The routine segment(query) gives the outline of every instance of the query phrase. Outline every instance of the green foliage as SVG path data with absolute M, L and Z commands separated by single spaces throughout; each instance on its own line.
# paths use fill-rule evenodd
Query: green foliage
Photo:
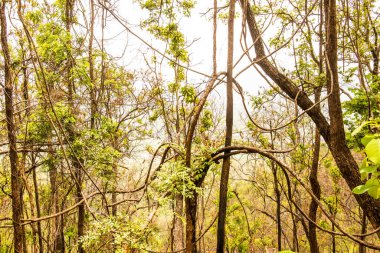
M 270 246 L 272 246 L 274 242 L 273 243 L 273 238 L 269 236 L 262 236 L 264 237 L 254 239 L 254 243 L 257 247 L 264 248 Z
M 339 178 L 340 180 L 342 176 L 341 175 L 339 168 L 336 166 L 331 166 L 329 169 L 329 173 L 332 178 L 333 181 L 335 185 L 339 183 Z
M 68 46 L 71 39 L 70 33 L 67 33 L 63 26 L 53 21 L 50 22 L 46 23 L 39 26 L 39 33 L 37 36 L 38 52 L 42 60 L 46 62 L 52 62 L 57 65 L 62 64 L 67 59 L 69 54 L 69 50 Z
M 142 26 L 148 30 L 151 33 L 158 39 L 168 42 L 169 46 L 168 51 L 169 55 L 173 56 L 177 60 L 184 62 L 188 62 L 188 53 L 186 49 L 184 34 L 180 31 L 179 26 L 177 22 L 178 17 L 176 16 L 180 13 L 185 16 L 189 16 L 191 10 L 194 6 L 194 1 L 185 0 L 177 1 L 161 1 L 143 0 L 139 0 L 140 4 L 142 8 L 149 11 L 149 18 L 142 22 Z
M 131 221 L 123 219 L 120 217 L 113 217 L 111 216 L 92 222 L 88 231 L 85 236 L 80 239 L 83 244 L 84 248 L 91 252 L 91 248 L 92 249 L 99 247 L 105 240 L 109 240 L 113 237 L 113 244 L 117 250 L 118 253 L 125 252 L 125 246 L 131 249 L 148 248 L 147 240 L 146 242 L 147 237 L 153 237 L 155 233 L 155 228 L 150 225 L 146 225 L 146 221 L 142 218 Z
M 114 171 L 114 167 L 117 167 L 118 160 L 121 156 L 121 153 L 113 147 L 108 145 L 102 145 L 101 143 L 105 140 L 119 137 L 122 135 L 122 131 L 117 128 L 117 123 L 111 119 L 102 116 L 100 128 L 98 129 L 85 129 L 73 140 L 72 145 L 76 156 L 81 160 L 85 161 L 85 166 L 91 169 L 97 173 L 97 175 L 107 181 L 114 182 L 115 176 Z M 128 149 L 126 145 L 124 145 L 124 149 Z
M 247 225 L 243 210 L 240 204 L 237 202 L 228 201 L 232 204 L 227 205 L 227 212 L 226 231 L 228 238 L 228 242 L 229 252 L 249 252 L 249 248 L 251 241 L 250 234 L 246 232 L 247 228 Z M 234 195 L 231 191 L 228 191 L 228 199 L 232 199 Z
M 186 85 L 181 88 L 181 94 L 183 95 L 186 102 L 187 103 L 194 103 L 196 100 L 196 93 L 194 87 L 190 85 Z
M 49 121 L 47 121 L 46 117 L 42 111 L 37 111 L 30 116 L 30 120 L 26 126 L 28 130 L 28 134 L 27 138 L 29 141 L 38 143 L 39 142 L 43 142 L 49 139 L 49 138 L 52 134 L 52 127 Z
M 202 114 L 203 114 L 200 120 L 201 121 L 201 125 L 200 130 L 202 132 L 209 130 L 214 125 L 213 122 L 213 118 L 212 111 L 207 109 L 205 109 Z
M 191 168 L 186 167 L 182 161 L 176 161 L 174 162 L 168 162 L 162 165 L 161 169 L 157 174 L 157 179 L 154 183 L 154 188 L 160 192 L 166 193 L 170 193 L 171 195 L 182 194 L 182 196 L 190 198 L 193 197 L 194 192 L 201 190 L 195 185 Z
M 28 124 L 24 126 L 28 129 L 28 133 L 27 140 L 33 142 L 45 142 L 51 138 L 56 134 L 53 130 L 52 122 L 48 119 L 50 118 L 54 124 L 58 124 L 57 121 L 61 124 L 64 129 L 69 129 L 72 125 L 76 123 L 76 119 L 70 111 L 69 107 L 62 103 L 59 102 L 54 105 L 53 110 L 48 108 L 42 109 L 44 108 L 39 108 L 31 115 Z M 49 114 L 49 118 L 46 115 L 47 112 Z
M 335 215 L 337 213 L 338 209 L 338 200 L 336 196 L 330 196 L 322 198 L 323 203 L 327 206 L 331 214 Z
M 43 19 L 43 15 L 44 15 L 42 11 L 38 9 L 30 11 L 25 14 L 25 18 L 27 21 L 31 21 L 34 25 L 40 24 L 41 23 Z
M 362 163 L 360 167 L 360 172 L 362 179 L 367 179 L 365 183 L 354 188 L 352 193 L 359 194 L 367 193 L 375 199 L 380 199 L 380 139 L 378 134 L 366 134 L 361 141 L 365 147 L 364 149 L 366 156 Z M 353 133 L 353 136 L 361 132 L 365 125 L 370 125 L 376 128 L 380 126 L 377 122 L 369 121 L 361 124 Z
M 366 144 L 365 151 L 369 160 L 373 163 L 376 164 L 380 164 L 380 139 L 372 139 Z

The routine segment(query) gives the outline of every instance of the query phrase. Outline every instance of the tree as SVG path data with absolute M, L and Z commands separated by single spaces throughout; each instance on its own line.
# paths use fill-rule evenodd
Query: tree
M 259 29 L 249 3 L 245 1 L 240 1 L 242 7 L 247 18 L 247 22 L 254 44 L 256 54 L 256 58 L 261 59 L 257 63 L 263 70 L 280 88 L 284 92 L 292 99 L 296 100 L 297 104 L 310 116 L 315 123 L 320 133 L 328 145 L 340 170 L 348 185 L 352 189 L 361 184 L 360 174 L 358 172 L 358 166 L 346 144 L 343 123 L 343 117 L 341 108 L 337 67 L 336 30 L 336 11 L 335 2 L 324 2 L 326 26 L 326 50 L 328 55 L 326 65 L 329 66 L 327 70 L 327 86 L 329 94 L 328 102 L 329 108 L 330 123 L 328 123 L 326 118 L 322 114 L 313 104 L 306 94 L 296 86 L 274 66 L 270 62 L 267 58 L 264 49 L 264 45 L 260 35 Z M 375 228 L 380 225 L 380 218 L 379 213 L 380 203 L 367 195 L 355 196 L 355 197 L 361 207 L 365 210 L 370 221 Z
M 9 147 L 9 158 L 11 169 L 11 183 L 12 211 L 12 215 L 14 235 L 13 239 L 14 247 L 14 251 L 18 253 L 24 252 L 24 241 L 25 239 L 24 230 L 22 226 L 23 209 L 22 208 L 23 204 L 22 195 L 22 172 L 19 166 L 18 155 L 16 141 L 16 130 L 14 118 L 14 106 L 13 97 L 14 83 L 13 85 L 14 76 L 8 41 L 6 11 L 6 1 L 1 3 L 0 15 L 1 27 L 1 43 L 4 60 L 4 84 L 5 104 L 7 128 Z

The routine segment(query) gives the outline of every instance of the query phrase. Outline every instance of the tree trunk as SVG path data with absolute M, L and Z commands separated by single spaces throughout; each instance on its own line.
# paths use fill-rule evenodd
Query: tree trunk
M 320 135 L 318 129 L 315 129 L 315 139 L 314 144 L 313 157 L 311 169 L 309 180 L 311 187 L 313 193 L 319 200 L 321 196 L 321 192 L 320 185 L 318 179 L 319 158 L 320 150 Z M 309 242 L 310 246 L 310 253 L 319 253 L 319 248 L 317 238 L 316 226 L 311 222 L 309 222 L 308 237 Z M 309 216 L 312 221 L 316 223 L 317 217 L 318 203 L 312 198 L 309 208 Z M 317 103 L 320 101 L 321 89 L 317 88 L 315 95 L 315 102 Z
M 196 224 L 197 202 L 197 194 L 194 190 L 193 197 L 189 197 L 185 198 L 185 202 L 186 228 L 186 253 L 195 253 L 197 252 L 196 245 Z
M 72 51 L 72 46 L 70 41 L 68 47 L 69 49 L 67 63 L 67 74 L 68 96 L 68 102 L 72 115 L 75 115 L 74 98 L 74 82 L 73 78 L 72 73 L 74 66 Z M 72 164 L 74 168 L 74 174 L 76 182 L 76 191 L 77 203 L 83 200 L 82 192 L 83 174 L 80 162 L 74 152 L 71 156 Z M 77 230 L 78 240 L 84 235 L 85 211 L 85 203 L 83 202 L 78 205 L 78 211 Z M 71 34 L 71 29 L 73 17 L 73 9 L 75 0 L 66 0 L 65 16 L 66 20 L 66 29 L 67 33 Z M 69 137 L 69 141 L 72 142 L 75 140 L 77 134 L 76 133 L 72 124 L 68 130 Z M 85 253 L 81 243 L 78 242 L 78 253 Z
M 63 225 L 63 215 L 61 216 L 56 216 L 53 220 L 53 229 L 52 227 L 53 233 L 53 246 L 54 252 L 63 253 L 65 252 L 65 245 L 63 233 L 61 233 Z M 52 192 L 51 199 L 52 204 L 54 213 L 56 213 L 60 212 L 60 210 L 58 200 L 58 196 L 59 194 L 57 184 L 57 169 L 52 163 L 49 167 L 49 175 L 51 191 Z M 54 152 L 52 148 L 48 148 L 50 153 Z
M 277 241 L 278 245 L 277 247 L 278 251 L 281 251 L 282 249 L 282 235 L 281 216 L 281 193 L 280 193 L 278 180 L 277 171 L 278 171 L 276 166 L 274 162 L 272 161 L 271 160 L 273 174 L 274 178 L 274 187 L 276 199 L 276 210 L 277 230 Z
M 63 229 L 63 215 L 59 216 L 56 216 L 53 220 L 53 229 L 52 227 L 53 233 L 53 246 L 54 252 L 60 253 L 64 253 L 65 251 L 65 247 Z M 55 213 L 57 213 L 61 211 L 59 207 L 59 190 L 57 186 L 57 169 L 55 165 L 50 163 L 49 168 L 49 176 L 52 194 L 51 199 L 54 214 Z M 49 146 L 49 155 L 51 156 L 54 151 L 51 146 L 50 148 Z
M 361 233 L 364 234 L 365 234 L 367 230 L 367 225 L 366 216 L 364 212 L 362 212 L 362 216 Z M 364 245 L 360 244 L 359 245 L 359 253 L 366 253 L 366 247 Z M 365 239 L 364 235 L 363 237 L 359 238 L 364 241 Z
M 232 141 L 233 119 L 233 78 L 232 74 L 233 68 L 233 52 L 234 26 L 235 4 L 235 0 L 231 0 L 229 6 L 228 31 L 228 42 L 227 65 L 227 87 L 226 120 L 226 128 L 225 143 L 225 147 L 231 146 Z M 228 182 L 230 167 L 230 157 L 228 156 L 223 159 L 222 169 L 220 182 L 219 201 L 218 225 L 217 230 L 217 252 L 224 252 L 225 244 L 225 226 L 227 203 Z M 224 153 L 226 154 L 230 152 L 229 151 Z
M 97 106 L 96 99 L 96 91 L 95 82 L 94 69 L 93 52 L 94 30 L 95 15 L 94 6 L 94 0 L 90 0 L 90 28 L 89 49 L 89 75 L 91 84 L 90 89 L 90 98 L 91 102 L 90 109 L 90 125 L 91 129 L 94 129 L 95 125 L 96 110 Z
M 184 235 L 182 219 L 178 216 L 183 216 L 183 196 L 179 194 L 175 196 L 174 210 L 175 214 L 173 220 L 174 231 L 173 232 L 173 249 L 174 251 L 178 251 L 184 248 L 184 243 L 183 241 Z
M 4 60 L 4 85 L 5 105 L 7 130 L 9 145 L 9 156 L 11 171 L 11 185 L 12 207 L 12 215 L 14 235 L 13 238 L 14 252 L 18 253 L 22 253 L 27 249 L 24 249 L 23 242 L 25 238 L 24 231 L 22 225 L 22 182 L 21 172 L 19 169 L 16 141 L 16 129 L 14 121 L 13 88 L 12 66 L 7 37 L 7 24 L 5 10 L 6 10 L 5 1 L 2 1 L 0 10 L 1 36 L 1 43 Z
M 315 139 L 313 155 L 313 159 L 311 168 L 311 172 L 309 178 L 310 183 L 313 194 L 319 199 L 321 195 L 321 191 L 317 176 L 318 172 L 319 161 L 320 143 L 320 137 L 319 132 L 316 128 L 315 133 Z M 319 253 L 318 241 L 317 240 L 316 226 L 311 222 L 309 222 L 308 237 L 309 242 L 310 246 L 310 253 Z M 318 203 L 312 198 L 309 208 L 309 216 L 312 221 L 316 222 L 317 217 Z
M 32 170 L 33 182 L 35 194 L 36 209 L 37 213 L 37 218 L 41 217 L 41 212 L 39 196 L 38 185 L 37 181 L 36 168 L 35 168 Z M 42 233 L 41 222 L 39 221 L 38 220 L 37 225 L 38 240 L 39 246 L 39 253 L 43 253 L 43 242 Z M 32 166 L 35 166 L 35 158 L 33 153 L 32 156 Z

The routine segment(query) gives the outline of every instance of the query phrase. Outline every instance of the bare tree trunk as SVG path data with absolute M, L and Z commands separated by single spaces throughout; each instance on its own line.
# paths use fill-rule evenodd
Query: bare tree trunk
M 332 251 L 330 252 L 335 253 L 336 253 L 336 239 L 335 234 L 332 234 Z M 332 225 L 332 231 L 335 231 L 335 226 L 333 222 Z
M 36 168 L 35 168 L 32 170 L 33 182 L 35 194 L 36 209 L 37 213 L 37 218 L 41 217 L 41 212 L 39 196 L 38 185 L 36 172 Z M 38 220 L 37 225 L 38 240 L 39 246 L 39 253 L 43 253 L 43 240 L 42 233 L 41 222 L 39 221 Z M 32 154 L 32 166 L 35 166 L 35 157 L 33 153 Z
M 362 212 L 361 231 L 362 234 L 365 234 L 367 230 L 367 223 L 366 216 L 364 212 Z M 366 248 L 363 244 L 359 244 L 359 253 L 366 253 Z M 364 235 L 363 237 L 359 238 L 364 241 L 365 239 Z
M 274 162 L 272 161 L 271 160 L 273 174 L 274 178 L 274 187 L 276 199 L 276 210 L 277 230 L 277 241 L 278 245 L 277 247 L 278 251 L 281 251 L 282 249 L 282 235 L 281 216 L 281 194 L 279 188 L 278 177 L 277 173 L 278 171 L 276 166 Z
M 320 187 L 317 176 L 318 172 L 319 161 L 320 143 L 320 136 L 317 128 L 315 131 L 315 139 L 312 164 L 311 171 L 309 179 L 313 194 L 319 199 L 320 199 L 321 192 Z M 316 226 L 311 222 L 309 222 L 308 238 L 310 246 L 310 253 L 319 253 L 318 241 L 317 240 Z M 312 221 L 316 222 L 317 217 L 318 203 L 312 198 L 309 208 L 309 216 Z
M 24 231 L 22 225 L 22 203 L 23 205 L 22 196 L 22 178 L 19 166 L 16 142 L 16 129 L 14 121 L 13 88 L 12 68 L 7 37 L 7 24 L 5 10 L 6 1 L 2 1 L 0 10 L 1 36 L 1 43 L 4 60 L 4 82 L 5 106 L 8 138 L 9 144 L 9 155 L 11 171 L 11 184 L 12 206 L 12 215 L 14 235 L 13 238 L 14 252 L 18 253 L 22 253 L 26 250 L 23 243 L 25 239 Z
M 315 129 L 315 137 L 313 153 L 313 157 L 310 175 L 309 180 L 313 194 L 320 200 L 321 195 L 321 191 L 320 186 L 318 179 L 319 158 L 320 150 L 320 134 L 318 130 L 319 129 Z M 317 239 L 316 226 L 311 222 L 309 222 L 308 238 L 310 246 L 310 253 L 319 253 L 319 248 Z M 309 216 L 312 221 L 316 222 L 317 217 L 318 203 L 313 199 L 312 199 L 309 206 Z M 321 87 L 317 87 L 315 94 L 315 101 L 317 104 L 320 100 L 321 92 Z
M 90 25 L 89 52 L 89 75 L 91 84 L 90 89 L 90 98 L 91 102 L 90 109 L 90 125 L 91 129 L 94 129 L 95 125 L 96 109 L 97 105 L 96 100 L 96 91 L 95 82 L 94 69 L 93 52 L 94 30 L 95 15 L 94 6 L 94 0 L 90 0 Z
M 182 219 L 177 216 L 183 216 L 183 196 L 179 194 L 175 196 L 174 210 L 175 214 L 173 219 L 174 225 L 173 223 L 174 228 L 173 241 L 173 250 L 176 251 L 180 250 L 184 248 L 184 243 L 183 241 L 184 235 Z
M 186 209 L 185 207 L 186 221 L 186 253 L 195 253 L 197 252 L 196 247 L 196 222 L 197 202 L 197 195 L 194 191 L 194 195 L 192 198 L 188 198 L 190 197 L 185 198 L 185 203 Z
M 227 65 L 227 88 L 226 121 L 225 147 L 231 146 L 232 140 L 233 118 L 233 78 L 232 74 L 233 68 L 233 50 L 234 28 L 235 0 L 231 0 L 229 6 L 228 31 L 228 42 Z M 224 252 L 225 244 L 225 225 L 227 204 L 227 200 L 228 182 L 230 166 L 230 156 L 223 158 L 222 170 L 221 175 L 219 197 L 219 210 L 218 217 L 217 240 L 217 252 Z

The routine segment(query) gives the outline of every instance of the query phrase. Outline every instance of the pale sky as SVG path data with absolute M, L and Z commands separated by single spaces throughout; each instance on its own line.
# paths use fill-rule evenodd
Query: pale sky
M 206 16 L 202 14 L 213 6 L 213 1 L 198 1 L 194 9 L 190 18 L 180 18 L 180 26 L 188 41 L 189 42 L 196 40 L 188 50 L 190 55 L 191 64 L 191 68 L 206 74 L 211 75 L 212 71 L 212 10 Z M 107 23 L 106 32 L 106 37 L 114 39 L 107 42 L 107 52 L 117 57 L 121 56 L 128 42 L 127 48 L 123 56 L 120 60 L 120 63 L 132 68 L 145 68 L 146 65 L 141 52 L 150 54 L 151 50 L 132 34 L 125 32 L 125 28 L 115 21 L 111 21 Z M 164 43 L 156 40 L 147 32 L 139 28 L 140 22 L 147 17 L 147 12 L 142 10 L 135 1 L 128 0 L 124 1 L 119 1 L 117 11 L 120 16 L 129 23 L 126 25 L 135 33 L 159 51 L 164 52 Z M 218 71 L 225 71 L 227 58 L 227 27 L 226 23 L 218 19 L 217 42 L 217 59 Z M 245 92 L 252 94 L 257 94 L 259 87 L 266 85 L 264 80 L 252 68 L 240 75 L 237 79 L 242 86 Z M 235 19 L 235 44 L 234 56 L 235 62 L 239 59 L 243 51 L 240 46 L 241 18 Z M 239 120 L 239 116 L 243 111 L 239 96 L 236 93 L 234 97 L 235 113 L 235 123 Z M 190 82 L 198 83 L 206 78 L 198 74 L 188 72 Z M 235 74 L 250 64 L 245 56 L 234 70 Z M 224 100 L 225 96 L 225 86 L 221 85 L 213 95 Z M 162 74 L 170 81 L 172 70 L 168 69 L 162 69 Z M 100 37 L 100 29 L 98 29 L 97 37 Z M 237 3 L 236 10 L 240 10 Z M 221 6 L 225 3 L 218 3 Z M 254 55 L 252 51 L 250 55 Z

